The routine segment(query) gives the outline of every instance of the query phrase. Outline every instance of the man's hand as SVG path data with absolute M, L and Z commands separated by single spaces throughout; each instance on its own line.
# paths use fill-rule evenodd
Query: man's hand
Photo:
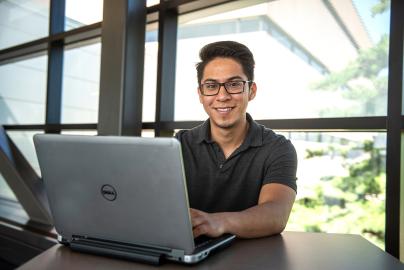
M 293 189 L 282 184 L 273 183 L 267 184 L 262 187 L 257 205 L 239 212 L 230 212 L 208 213 L 194 209 L 190 209 L 194 237 L 201 235 L 206 235 L 212 237 L 217 237 L 225 233 L 233 234 L 240 238 L 253 238 L 267 236 L 280 233 L 284 230 L 295 199 L 296 194 Z
M 208 213 L 198 210 L 190 208 L 190 212 L 192 221 L 193 233 L 195 238 L 201 235 L 206 235 L 210 237 L 217 237 L 225 233 L 225 213 Z

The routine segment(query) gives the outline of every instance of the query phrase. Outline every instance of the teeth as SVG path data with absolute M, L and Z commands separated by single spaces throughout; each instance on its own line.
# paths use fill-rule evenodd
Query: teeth
M 216 109 L 220 112 L 228 112 L 232 109 L 230 108 L 218 108 Z

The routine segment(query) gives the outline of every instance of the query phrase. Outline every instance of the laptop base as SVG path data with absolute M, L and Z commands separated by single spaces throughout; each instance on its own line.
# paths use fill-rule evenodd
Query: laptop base
M 194 264 L 206 258 L 211 253 L 215 253 L 230 244 L 236 237 L 233 235 L 224 235 L 218 238 L 211 239 L 210 247 L 206 249 L 202 246 L 196 248 L 193 254 L 185 255 L 183 251 L 173 249 L 144 245 L 131 244 L 98 239 L 89 237 L 77 236 L 73 236 L 71 241 L 69 241 L 58 234 L 58 242 L 69 247 L 74 251 L 82 252 L 97 255 L 110 257 L 145 263 L 153 265 L 159 265 L 163 263 L 163 261 L 173 261 L 185 264 Z
M 112 257 L 146 263 L 154 265 L 160 265 L 164 257 L 169 256 L 173 254 L 173 250 L 161 248 L 154 248 L 139 245 L 115 242 L 116 241 L 108 241 L 96 239 L 95 238 L 79 237 L 75 236 L 69 243 L 70 248 L 75 251 L 83 252 L 92 254 Z

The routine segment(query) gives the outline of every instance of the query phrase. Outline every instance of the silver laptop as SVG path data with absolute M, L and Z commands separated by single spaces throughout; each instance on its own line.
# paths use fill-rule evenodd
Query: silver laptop
M 235 235 L 225 235 L 219 238 L 209 239 L 202 237 L 195 240 L 202 242 L 196 244 L 193 236 L 189 210 L 185 176 L 180 143 L 173 138 L 112 137 L 40 134 L 33 136 L 37 154 L 59 242 L 68 245 L 74 250 L 135 260 L 156 264 L 165 259 L 188 263 L 196 263 L 207 257 L 211 253 L 227 245 L 234 239 Z

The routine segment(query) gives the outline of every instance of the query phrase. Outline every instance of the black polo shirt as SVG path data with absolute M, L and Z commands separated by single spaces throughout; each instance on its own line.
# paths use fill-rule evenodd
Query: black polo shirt
M 181 143 L 187 182 L 188 193 L 190 205 L 193 208 L 208 212 L 239 211 L 257 205 L 261 186 L 270 183 L 278 183 L 286 185 L 296 191 L 296 179 L 297 159 L 296 152 L 291 142 L 283 136 L 275 133 L 271 130 L 255 122 L 248 113 L 247 118 L 249 125 L 249 129 L 243 144 L 226 159 L 218 144 L 211 140 L 209 118 L 201 125 L 189 130 L 181 130 L 175 136 Z

